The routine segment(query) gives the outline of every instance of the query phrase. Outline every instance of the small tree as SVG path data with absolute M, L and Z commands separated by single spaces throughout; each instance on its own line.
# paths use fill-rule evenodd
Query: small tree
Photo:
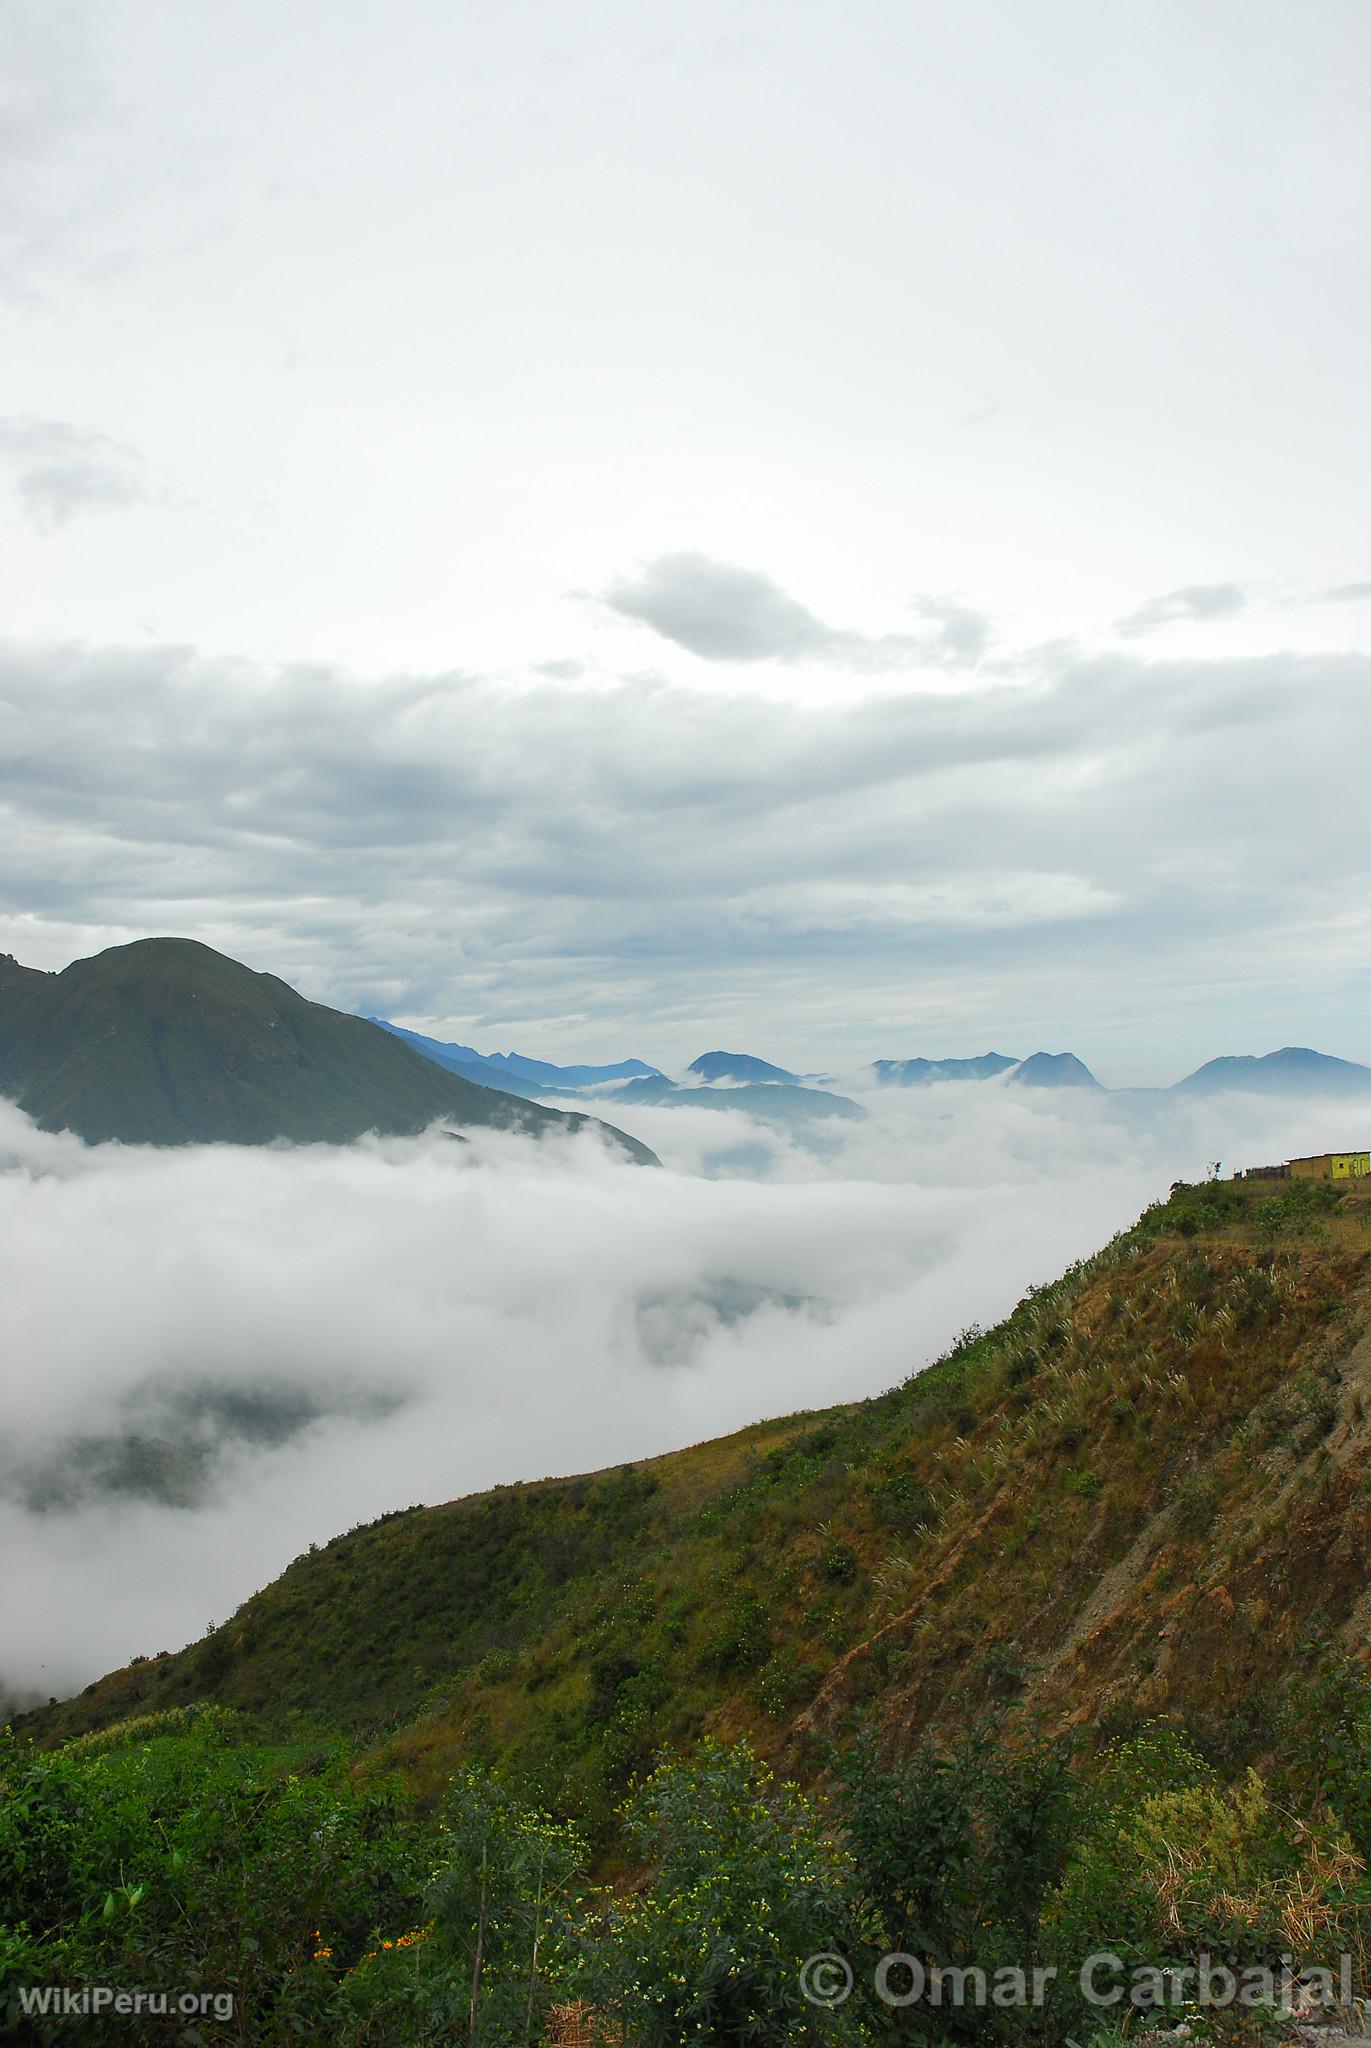
M 541 2039 L 543 2018 L 570 1964 L 570 1905 L 587 1855 L 577 1829 L 521 1802 L 509 1789 L 479 1770 L 469 1770 L 454 1781 L 445 1806 L 440 1855 L 424 1897 L 425 1924 L 378 1942 L 344 1987 L 355 2030 L 341 2037 L 348 2041 L 470 2048 L 525 2048 Z

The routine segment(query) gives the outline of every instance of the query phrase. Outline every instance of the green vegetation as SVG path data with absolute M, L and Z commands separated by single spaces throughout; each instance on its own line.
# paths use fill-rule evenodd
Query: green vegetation
M 56 2044 L 71 2022 L 26 2012 L 20 1992 L 83 1984 L 177 1987 L 207 2001 L 196 2017 L 143 2015 L 138 2040 L 195 2043 L 327 2041 L 346 2048 L 433 2048 L 456 2041 L 500 2048 L 557 2038 L 558 2014 L 592 2014 L 600 2038 L 664 2048 L 710 2043 L 1035 2042 L 1087 2036 L 1103 2015 L 1081 1980 L 1087 1958 L 1113 1955 L 1089 1980 L 1101 1991 L 1208 1953 L 1233 1971 L 1278 1971 L 1284 1954 L 1335 1973 L 1342 1954 L 1364 1963 L 1371 1929 L 1364 1840 L 1295 1766 L 1227 1781 L 1173 1730 L 1158 1724 L 1084 1762 L 1069 1742 L 977 1723 L 955 1738 L 924 1737 L 902 1758 L 883 1758 L 868 1738 L 838 1748 L 826 1792 L 782 1782 L 743 1744 L 709 1744 L 659 1765 L 626 1801 L 619 1816 L 635 1872 L 632 1885 L 596 1886 L 584 1833 L 493 1773 L 466 1768 L 427 1810 L 394 1777 L 348 1771 L 341 1752 L 263 1744 L 235 1715 L 213 1709 L 147 1718 L 43 1753 L 6 1736 L 0 1756 L 0 2038 Z M 1364 1674 L 1341 1666 L 1299 1702 L 1301 1728 L 1355 1734 L 1359 1792 L 1371 1763 L 1371 1689 Z M 851 1972 L 853 1995 L 829 2007 L 805 1995 L 835 1981 L 803 1974 L 816 1956 Z M 129 2038 L 126 2018 L 86 2017 L 80 2039 L 97 2045 Z M 1207 2017 L 1235 2037 L 1259 2039 L 1262 2016 L 1248 2009 Z M 907 1993 L 918 1969 L 925 1995 L 895 2007 L 876 1988 Z
M 1177 1190 L 1114 1243 L 880 1399 L 767 1424 L 646 1464 L 397 1512 L 306 1555 L 198 1645 L 134 1665 L 20 1723 L 5 1755 L 0 1826 L 0 1981 L 222 1984 L 253 2015 L 246 2035 L 197 2019 L 203 2040 L 505 2043 L 556 2038 L 555 2007 L 585 2004 L 632 2043 L 1090 2039 L 1104 2024 L 1073 1980 L 1083 1954 L 1109 1948 L 1125 1965 L 1184 1962 L 1204 1948 L 1242 1964 L 1365 1953 L 1371 1837 L 1371 1693 L 1365 1671 L 1364 1556 L 1371 1515 L 1371 1209 L 1363 1192 L 1215 1183 Z M 875 1960 L 893 1947 L 930 1969 L 1051 1971 L 1041 2006 L 886 2008 L 870 1991 Z M 860 1990 L 831 2011 L 803 1999 L 798 1966 L 821 1949 L 849 1959 Z
M 73 1131 L 87 1140 L 161 1144 L 200 1142 L 350 1142 L 368 1131 L 414 1134 L 440 1118 L 460 1126 L 491 1126 L 539 1131 L 582 1126 L 587 1118 L 555 1112 L 462 1080 L 367 1021 L 307 1001 L 280 979 L 251 970 L 197 942 L 166 937 L 113 948 L 50 976 L 0 962 L 0 1089 L 46 1129 Z M 616 1131 L 615 1140 L 637 1159 L 651 1160 L 647 1149 Z

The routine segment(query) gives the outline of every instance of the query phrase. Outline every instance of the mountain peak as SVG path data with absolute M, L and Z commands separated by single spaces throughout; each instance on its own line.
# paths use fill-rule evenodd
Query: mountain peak
M 1177 1092 L 1200 1094 L 1235 1091 L 1274 1095 L 1321 1094 L 1371 1097 L 1371 1068 L 1300 1046 L 1286 1046 L 1264 1056 L 1242 1055 L 1223 1056 L 1207 1062 L 1175 1085 Z
M 797 1082 L 797 1075 L 750 1054 L 713 1051 L 701 1056 L 691 1063 L 688 1071 L 706 1082 L 725 1080 L 748 1082 Z
M 445 1071 L 369 1022 L 309 1001 L 277 976 L 256 971 L 196 940 L 159 936 L 114 947 L 47 977 L 11 964 L 0 975 L 0 1090 L 47 1130 L 69 1130 L 90 1142 L 185 1143 L 349 1142 L 369 1131 L 412 1135 L 436 1122 L 517 1129 L 576 1128 L 587 1120 L 530 1104 Z M 651 1160 L 647 1149 L 615 1132 L 613 1137 L 636 1158 Z
M 1058 1088 L 1065 1087 L 1098 1089 L 1102 1086 L 1081 1060 L 1069 1052 L 1055 1054 L 1039 1051 L 1023 1061 L 1008 1074 L 1008 1080 L 1015 1085 Z

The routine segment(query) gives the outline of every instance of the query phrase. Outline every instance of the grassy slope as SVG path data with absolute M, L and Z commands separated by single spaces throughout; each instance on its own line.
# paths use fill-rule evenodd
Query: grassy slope
M 0 1086 L 46 1129 L 71 1129 L 86 1139 L 168 1144 L 191 1142 L 347 1142 L 372 1129 L 393 1133 L 417 1132 L 439 1116 L 466 1125 L 544 1129 L 584 1122 L 475 1085 L 445 1071 L 371 1023 L 305 1000 L 277 977 L 257 973 L 192 940 L 150 939 L 107 951 L 48 977 L 10 966 L 0 976 Z M 636 1157 L 651 1157 L 632 1140 L 620 1140 Z
M 244 1705 L 278 1726 L 330 1724 L 400 1759 L 418 1786 L 435 1785 L 465 1755 L 516 1765 L 591 1813 L 655 1748 L 699 1733 L 750 1731 L 762 1749 L 805 1767 L 819 1738 L 857 1708 L 895 1737 L 980 1702 L 1118 1733 L 1151 1714 L 1173 1713 L 1231 1762 L 1262 1753 L 1272 1696 L 1317 1640 L 1364 1652 L 1371 1618 L 1364 1567 L 1371 1520 L 1371 1206 L 1357 1191 L 1222 1185 L 1181 1192 L 1094 1259 L 1025 1301 L 1005 1324 L 881 1399 L 769 1424 L 650 1463 L 401 1513 L 306 1556 L 199 1645 L 119 1671 L 31 1724 L 47 1740 L 197 1697 Z

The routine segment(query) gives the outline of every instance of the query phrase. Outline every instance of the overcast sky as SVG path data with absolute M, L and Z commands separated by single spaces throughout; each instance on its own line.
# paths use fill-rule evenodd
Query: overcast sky
M 0 945 L 42 967 L 151 930 L 190 933 L 295 979 L 308 993 L 498 1048 L 679 1063 L 720 1042 L 796 1064 L 1070 1044 L 1109 1080 L 1170 1079 L 1211 1054 L 1303 1041 L 1369 1060 L 1366 763 L 1371 757 L 1370 10 L 1358 0 L 1101 8 L 1095 0 L 775 0 L 392 1 L 0 0 L 0 627 Z

